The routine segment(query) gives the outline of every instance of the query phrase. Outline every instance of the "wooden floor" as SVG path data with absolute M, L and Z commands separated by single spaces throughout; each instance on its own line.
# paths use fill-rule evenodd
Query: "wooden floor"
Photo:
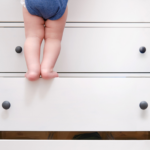
M 88 133 L 90 132 L 0 132 L 0 139 L 52 139 L 56 140 L 63 139 L 61 140 L 69 139 L 73 139 L 74 136 L 79 134 Z M 120 140 L 118 139 L 127 140 L 132 139 L 139 140 L 143 140 L 150 139 L 150 132 L 98 132 L 100 135 L 102 139 L 107 140 Z

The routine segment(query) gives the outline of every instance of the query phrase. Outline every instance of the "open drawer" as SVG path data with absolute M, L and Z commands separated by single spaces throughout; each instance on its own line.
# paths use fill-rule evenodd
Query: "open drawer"
M 94 140 L 90 141 L 89 140 L 85 141 L 81 140 L 82 141 L 60 141 L 40 140 L 31 140 L 33 141 L 25 140 L 22 141 L 18 140 L 11 141 L 9 140 L 4 140 L 0 141 L 0 149 L 7 150 L 13 149 L 18 150 L 34 150 L 32 149 L 41 150 L 47 150 L 51 149 L 56 150 L 62 149 L 63 150 L 71 150 L 69 149 L 76 150 L 93 150 L 91 149 L 97 150 L 101 149 L 106 150 L 143 150 L 149 150 L 150 148 L 150 141 L 145 141 L 147 140 L 141 141 L 120 141 L 122 140 L 116 141 L 98 141 L 100 140 L 92 141 Z
M 150 114 L 149 107 L 147 108 L 140 103 L 144 101 L 144 105 L 150 103 L 150 97 L 149 93 L 150 85 L 150 78 L 55 78 L 50 80 L 46 80 L 40 79 L 34 82 L 31 82 L 24 78 L 0 78 L 0 101 L 1 105 L 0 110 L 0 131 L 150 131 Z M 6 110 L 6 107 L 2 106 L 5 102 L 3 101 L 7 101 L 11 104 L 10 108 Z M 145 107 L 145 110 L 142 109 Z

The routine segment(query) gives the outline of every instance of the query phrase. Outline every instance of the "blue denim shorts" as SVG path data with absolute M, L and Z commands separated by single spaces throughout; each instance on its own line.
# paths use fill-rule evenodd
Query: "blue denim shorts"
M 35 15 L 41 17 L 45 20 L 49 19 L 50 20 L 56 20 L 62 17 L 65 11 L 67 6 L 68 0 L 25 0 L 25 4 L 27 9 L 30 14 Z

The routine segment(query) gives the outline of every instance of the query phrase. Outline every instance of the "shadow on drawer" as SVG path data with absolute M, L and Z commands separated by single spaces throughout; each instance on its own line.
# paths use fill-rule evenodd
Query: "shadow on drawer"
M 41 140 L 45 139 L 58 140 L 73 140 L 71 139 L 78 140 L 82 139 L 101 140 L 145 140 L 150 139 L 150 132 L 33 132 L 13 131 L 9 132 L 7 131 L 3 131 L 1 132 L 0 133 L 0 139 L 37 139 Z

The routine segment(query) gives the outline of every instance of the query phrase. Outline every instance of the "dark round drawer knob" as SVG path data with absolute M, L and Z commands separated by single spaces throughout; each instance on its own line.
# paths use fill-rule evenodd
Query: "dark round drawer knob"
M 2 104 L 2 107 L 7 110 L 8 109 L 9 109 L 11 105 L 10 102 L 6 101 L 5 100 Z
M 146 101 L 142 101 L 140 104 L 140 108 L 143 110 L 144 110 L 148 107 L 148 103 Z
M 15 50 L 17 53 L 21 53 L 22 51 L 22 47 L 18 46 L 15 48 Z
M 140 47 L 139 51 L 141 52 L 139 53 L 145 53 L 146 52 L 146 48 L 144 47 Z

